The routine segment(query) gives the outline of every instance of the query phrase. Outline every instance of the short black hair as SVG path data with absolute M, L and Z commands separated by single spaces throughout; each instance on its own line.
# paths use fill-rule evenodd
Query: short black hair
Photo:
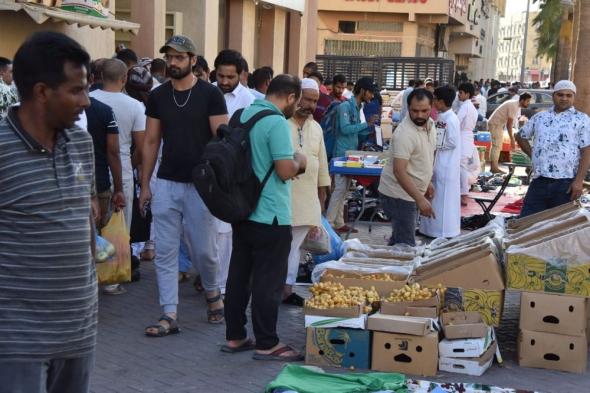
M 7 67 L 12 64 L 12 61 L 9 59 L 4 57 L 0 57 L 0 71 L 2 71 L 6 70 Z
M 270 73 L 271 77 L 271 80 L 274 76 L 274 71 L 272 67 L 268 66 L 263 66 L 259 68 L 262 69 L 266 70 Z
M 456 93 L 455 89 L 449 86 L 442 86 L 444 87 L 439 87 L 434 90 L 434 97 L 444 102 L 446 107 L 452 107 L 452 105 L 456 97 Z
M 516 88 L 518 87 L 512 86 L 508 88 L 508 92 L 515 93 L 513 94 L 518 94 L 518 90 L 520 89 Z
M 471 98 L 474 96 L 475 90 L 474 85 L 470 83 L 466 82 L 459 85 L 459 90 L 469 94 L 470 99 Z
M 347 86 L 354 86 L 354 82 L 352 81 L 348 81 L 347 84 Z
M 428 100 L 431 106 L 433 101 L 433 96 L 431 92 L 423 88 L 417 88 L 419 89 L 415 89 L 408 95 L 407 100 L 407 102 L 408 108 L 413 100 L 416 99 L 417 101 L 421 101 L 424 99 L 428 99 Z
M 424 85 L 425 82 L 424 81 L 420 79 L 416 79 L 415 82 L 415 83 L 414 87 L 421 86 L 419 85 Z
M 208 73 L 209 72 L 210 72 L 209 66 L 207 61 L 203 56 L 199 55 L 197 55 L 196 58 L 196 63 L 194 67 L 193 66 L 193 70 L 197 70 L 199 69 Z
M 18 50 L 14 58 L 14 78 L 21 100 L 25 101 L 31 98 L 34 86 L 38 83 L 43 83 L 54 89 L 66 81 L 64 70 L 65 64 L 69 62 L 77 66 L 82 66 L 89 70 L 90 56 L 80 44 L 71 38 L 61 33 L 46 31 L 35 33 L 28 37 Z
M 209 75 L 209 81 L 212 83 L 216 82 L 216 70 L 212 70 Z
M 131 49 L 126 48 L 121 50 L 116 54 L 116 58 L 124 62 L 125 64 L 130 65 L 134 65 L 139 62 L 138 61 L 138 57 L 136 53 Z
M 523 101 L 528 99 L 532 99 L 532 95 L 527 92 L 523 92 L 525 93 L 520 94 L 519 99 L 519 101 Z
M 242 71 L 248 72 L 249 74 L 249 65 L 246 59 L 242 57 Z
M 245 61 L 242 56 L 238 51 L 230 49 L 224 49 L 219 53 L 214 62 L 214 66 L 216 69 L 223 65 L 231 65 L 235 66 L 237 74 L 241 74 L 244 68 Z
M 314 71 L 310 73 L 308 77 L 313 77 L 317 78 L 320 82 L 320 83 L 324 83 L 324 79 L 323 75 L 319 72 L 318 71 Z
M 150 68 L 151 73 L 160 72 L 165 73 L 166 71 L 166 62 L 162 59 L 158 58 L 154 58 L 152 62 Z
M 294 93 L 298 99 L 301 95 L 301 82 L 299 78 L 295 76 L 287 74 L 281 74 L 274 78 L 271 82 L 268 88 L 267 92 L 267 96 L 286 96 Z
M 417 82 L 413 79 L 411 79 L 410 81 L 409 79 L 408 86 L 410 87 L 414 87 L 416 83 Z
M 333 84 L 340 83 L 346 83 L 346 77 L 342 74 L 338 74 L 333 77 Z
M 90 62 L 89 71 L 89 75 L 91 75 L 94 77 L 94 81 L 97 82 L 102 80 L 102 67 L 106 59 L 102 58 L 98 59 L 96 59 Z
M 272 80 L 274 78 L 273 77 L 269 69 L 265 67 L 263 67 L 255 70 L 252 75 L 252 81 L 254 88 L 257 88 L 261 86 L 265 83 Z
M 318 69 L 317 63 L 313 62 L 307 62 L 309 63 L 305 64 L 304 69 L 307 68 L 311 68 L 313 72 L 314 71 L 317 71 Z

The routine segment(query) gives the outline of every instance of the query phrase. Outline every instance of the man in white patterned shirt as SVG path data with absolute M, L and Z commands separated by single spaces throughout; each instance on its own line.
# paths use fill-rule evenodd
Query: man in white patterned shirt
M 554 106 L 551 110 L 538 113 L 532 117 L 517 135 L 516 139 L 522 150 L 532 158 L 533 172 L 533 178 L 524 201 L 521 217 L 527 216 L 577 199 L 582 195 L 584 178 L 590 166 L 590 119 L 586 114 L 575 109 L 574 104 L 576 92 L 576 87 L 572 81 L 562 80 L 555 85 L 553 95 Z

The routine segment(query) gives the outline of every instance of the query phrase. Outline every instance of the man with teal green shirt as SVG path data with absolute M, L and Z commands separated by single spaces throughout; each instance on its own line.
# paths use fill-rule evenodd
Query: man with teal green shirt
M 261 194 L 257 207 L 247 221 L 233 225 L 233 247 L 226 287 L 225 307 L 226 335 L 227 344 L 221 347 L 221 351 L 233 353 L 256 349 L 253 359 L 262 360 L 295 361 L 302 359 L 301 354 L 279 341 L 276 329 L 278 312 L 288 268 L 288 258 L 292 238 L 291 229 L 291 200 L 290 179 L 305 171 L 306 163 L 305 156 L 295 152 L 292 145 L 290 128 L 285 118 L 292 117 L 301 94 L 300 80 L 292 75 L 279 75 L 270 82 L 265 100 L 257 100 L 241 114 L 240 121 L 245 123 L 257 113 L 264 110 L 272 110 L 277 114 L 267 116 L 258 121 L 250 131 L 250 140 L 252 155 L 252 166 L 257 177 L 262 181 L 269 169 L 274 165 L 274 169 Z M 246 310 L 252 296 L 252 319 L 255 341 L 247 337 L 246 326 L 247 321 Z
M 336 139 L 333 157 L 344 157 L 347 150 L 354 150 L 358 149 L 358 139 L 359 135 L 368 135 L 374 130 L 373 125 L 377 119 L 376 117 L 369 118 L 365 124 L 361 122 L 360 114 L 362 103 L 367 103 L 371 102 L 374 96 L 374 83 L 372 79 L 368 77 L 362 77 L 356 83 L 353 91 L 354 96 L 337 107 Z M 340 233 L 348 232 L 350 228 L 345 225 L 343 214 L 343 209 L 347 191 L 350 186 L 350 178 L 340 175 L 335 175 L 334 181 L 335 186 L 331 196 L 327 212 L 327 219 L 335 230 Z

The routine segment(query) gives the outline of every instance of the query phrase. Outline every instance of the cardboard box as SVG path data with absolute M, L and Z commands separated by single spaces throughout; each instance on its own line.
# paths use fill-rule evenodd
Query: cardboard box
M 396 281 L 389 281 L 375 280 L 361 279 L 359 274 L 329 269 L 325 271 L 320 279 L 321 282 L 333 282 L 342 284 L 345 287 L 360 287 L 366 289 L 371 289 L 373 286 L 380 296 L 387 296 L 395 289 L 403 288 L 406 284 L 408 280 Z M 327 277 L 331 274 L 331 277 Z
M 471 311 L 472 312 L 453 312 L 443 313 L 441 316 L 441 320 L 445 336 L 445 338 L 450 339 L 477 338 L 485 337 L 488 331 L 488 327 L 483 321 L 480 313 Z
M 433 332 L 423 336 L 416 336 L 400 334 L 379 332 L 373 332 L 372 359 L 372 370 L 376 371 L 391 372 L 397 372 L 407 374 L 429 376 L 435 376 L 437 371 L 438 359 L 438 333 Z
M 366 369 L 370 369 L 370 357 L 371 342 L 370 338 L 371 332 L 366 330 L 333 328 L 307 328 L 307 334 L 305 360 L 306 364 L 321 366 Z
M 488 291 L 477 289 L 447 288 L 445 295 L 443 308 L 447 311 L 453 312 L 458 311 L 476 311 L 480 313 L 485 324 L 497 327 L 500 325 L 504 302 L 504 291 Z
M 337 328 L 336 327 L 349 328 L 366 329 L 367 314 L 363 314 L 361 306 L 345 308 L 323 309 L 317 309 L 304 305 L 304 312 L 305 328 L 312 327 Z
M 374 331 L 388 332 L 420 336 L 423 336 L 434 330 L 432 319 L 419 317 L 392 315 L 377 313 L 368 317 L 367 329 Z
M 480 358 L 462 358 L 440 357 L 439 360 L 439 370 L 453 373 L 457 373 L 475 376 L 481 376 L 492 366 L 497 347 L 496 341 L 494 342 Z
M 512 246 L 505 252 L 506 264 L 507 286 L 510 289 L 532 292 L 541 292 L 571 295 L 575 296 L 590 297 L 590 252 L 587 245 L 587 240 L 590 236 L 590 227 L 586 227 L 577 231 L 568 233 L 528 246 Z
M 409 315 L 412 316 L 416 316 L 434 318 L 438 318 L 439 311 L 442 303 L 439 296 L 436 295 L 429 299 L 417 300 L 410 302 L 397 302 L 381 301 L 380 311 L 382 314 L 395 315 L 406 315 L 409 309 L 413 309 L 415 313 L 423 314 L 421 315 Z
M 468 248 L 455 255 L 450 255 L 437 259 L 425 261 L 425 264 L 417 268 L 412 280 L 424 285 L 433 287 L 439 284 L 448 287 L 481 289 L 491 291 L 499 291 L 505 288 L 503 276 L 500 265 L 495 255 L 492 251 L 488 244 L 476 247 Z
M 506 224 L 506 228 L 507 232 L 515 232 L 523 230 L 539 222 L 550 220 L 561 215 L 578 210 L 581 206 L 576 202 L 570 202 L 554 208 L 521 218 L 509 220 Z
M 518 351 L 519 365 L 522 367 L 531 367 L 565 371 L 579 373 L 585 373 L 587 365 L 587 340 L 585 336 L 571 336 L 542 332 L 534 332 L 526 330 L 521 330 L 518 339 Z
M 489 326 L 485 336 L 481 338 L 459 339 L 454 340 L 444 339 L 439 343 L 439 352 L 441 357 L 466 358 L 479 358 L 485 353 L 494 340 L 493 329 Z
M 538 293 L 533 293 L 523 292 L 521 296 L 520 329 L 539 332 L 544 332 L 574 336 L 585 336 L 588 320 L 588 299 L 568 296 Z

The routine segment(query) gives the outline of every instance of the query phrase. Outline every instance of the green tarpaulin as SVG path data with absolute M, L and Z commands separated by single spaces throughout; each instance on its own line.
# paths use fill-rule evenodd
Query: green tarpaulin
M 290 364 L 284 368 L 274 381 L 271 382 L 266 388 L 266 393 L 270 393 L 275 389 L 293 390 L 299 393 L 365 393 L 376 392 L 384 390 L 389 390 L 399 393 L 406 393 L 406 380 L 404 375 L 395 373 L 359 373 L 337 374 L 326 373 L 300 366 Z

